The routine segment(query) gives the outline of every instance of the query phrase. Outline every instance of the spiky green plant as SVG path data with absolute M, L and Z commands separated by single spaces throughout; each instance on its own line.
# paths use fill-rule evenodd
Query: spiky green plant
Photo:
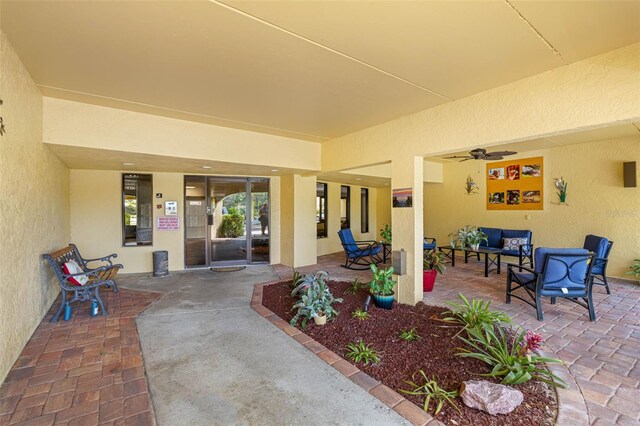
M 376 364 L 381 360 L 376 350 L 363 342 L 361 339 L 357 342 L 350 343 L 345 347 L 349 352 L 346 353 L 347 358 L 355 362 L 363 362 L 366 366 L 370 363 Z
M 502 327 L 488 324 L 484 324 L 481 328 L 471 328 L 467 330 L 468 338 L 458 337 L 473 349 L 460 348 L 459 356 L 481 360 L 493 367 L 491 372 L 482 376 L 503 377 L 501 384 L 510 385 L 517 385 L 533 379 L 555 386 L 565 388 L 566 384 L 563 380 L 545 368 L 544 363 L 562 363 L 557 359 L 539 356 L 534 352 L 542 342 L 541 336 L 530 331 L 520 330 L 514 332 L 512 338 Z
M 298 301 L 292 306 L 292 310 L 298 310 L 290 322 L 291 325 L 295 326 L 300 318 L 302 318 L 302 328 L 305 329 L 309 319 L 319 316 L 326 315 L 328 319 L 336 317 L 339 313 L 333 306 L 333 303 L 342 303 L 343 299 L 334 297 L 325 281 L 328 276 L 327 272 L 321 271 L 312 276 L 310 275 L 306 276 L 301 280 L 299 285 L 292 291 L 292 296 L 299 295 Z
M 361 289 L 365 289 L 367 287 L 367 283 L 362 282 L 359 278 L 356 277 L 344 291 L 343 295 L 352 294 L 354 295 L 358 293 Z
M 458 391 L 448 391 L 440 387 L 433 377 L 431 380 L 427 377 L 423 370 L 420 370 L 413 374 L 410 381 L 404 381 L 414 389 L 410 390 L 399 389 L 400 392 L 411 395 L 425 396 L 423 410 L 428 411 L 432 399 L 436 403 L 434 415 L 438 415 L 445 403 L 449 404 L 459 412 L 461 411 L 454 402 L 453 399 L 458 396 Z M 421 376 L 422 380 L 421 379 L 422 384 L 418 384 L 414 381 L 416 380 L 415 375 Z
M 291 288 L 295 288 L 299 285 L 303 278 L 304 278 L 302 274 L 294 268 L 292 268 L 293 274 L 292 279 Z
M 365 320 L 369 318 L 370 316 L 367 312 L 359 308 L 357 309 L 351 313 L 352 318 L 358 319 L 361 320 Z
M 409 330 L 401 330 L 399 337 L 404 340 L 409 341 L 415 341 L 421 338 L 421 337 L 417 332 L 415 328 L 413 328 Z
M 511 323 L 511 319 L 507 314 L 497 311 L 493 311 L 489 309 L 491 301 L 485 301 L 481 299 L 473 299 L 470 301 L 460 292 L 459 297 L 463 303 L 447 302 L 453 309 L 444 313 L 451 316 L 443 318 L 444 321 L 456 323 L 464 326 L 463 330 L 468 330 L 472 328 L 478 328 L 486 324 L 492 325 L 496 323 Z

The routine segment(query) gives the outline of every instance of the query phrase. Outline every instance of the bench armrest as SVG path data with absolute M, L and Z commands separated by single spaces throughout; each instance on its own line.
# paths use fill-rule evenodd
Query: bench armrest
M 109 266 L 113 266 L 112 258 L 116 258 L 119 256 L 115 253 L 102 257 L 97 258 L 89 259 L 82 258 L 82 260 L 85 265 L 90 262 L 98 261 L 107 262 Z

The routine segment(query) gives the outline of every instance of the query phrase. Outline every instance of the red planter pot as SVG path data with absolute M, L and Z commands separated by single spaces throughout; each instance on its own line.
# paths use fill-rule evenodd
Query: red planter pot
M 431 292 L 433 289 L 437 274 L 437 270 L 433 270 L 429 271 L 423 271 L 423 291 L 426 292 Z

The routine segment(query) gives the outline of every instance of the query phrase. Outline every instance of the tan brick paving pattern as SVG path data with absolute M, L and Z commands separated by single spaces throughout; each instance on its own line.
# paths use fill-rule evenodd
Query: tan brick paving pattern
M 122 289 L 117 295 L 110 290 L 103 290 L 101 294 L 107 306 L 108 316 L 89 317 L 89 302 L 73 305 L 74 313 L 71 321 L 60 320 L 56 325 L 49 323 L 59 304 L 59 298 L 54 304 L 25 347 L 0 388 L 0 425 L 50 425 L 54 424 L 85 425 L 151 425 L 155 424 L 144 368 L 142 354 L 134 318 L 160 297 L 159 293 L 133 291 Z

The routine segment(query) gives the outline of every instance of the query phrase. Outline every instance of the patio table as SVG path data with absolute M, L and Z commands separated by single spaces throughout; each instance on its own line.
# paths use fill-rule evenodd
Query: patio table
M 501 250 L 499 249 L 484 247 L 479 247 L 476 251 L 469 247 L 462 248 L 458 248 L 449 245 L 445 246 L 439 246 L 438 250 L 445 255 L 445 258 L 451 260 L 451 266 L 455 268 L 455 254 L 456 250 L 465 252 L 465 263 L 468 263 L 468 256 L 474 253 L 479 255 L 484 253 L 484 276 L 487 277 L 489 272 L 495 270 L 497 274 L 501 274 Z M 495 266 L 495 269 L 490 269 L 491 266 Z

